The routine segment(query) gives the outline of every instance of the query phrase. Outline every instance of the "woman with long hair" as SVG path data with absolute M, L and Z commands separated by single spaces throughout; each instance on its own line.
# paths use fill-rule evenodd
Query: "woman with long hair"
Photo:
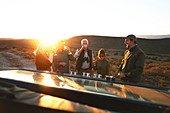
M 47 46 L 44 45 L 43 42 L 40 42 L 40 43 L 37 48 L 34 52 L 35 56 L 35 61 L 36 69 L 39 70 L 46 71 L 50 71 L 51 69 L 50 68 L 52 64 L 49 60 L 47 53 L 47 48 L 48 50 Z

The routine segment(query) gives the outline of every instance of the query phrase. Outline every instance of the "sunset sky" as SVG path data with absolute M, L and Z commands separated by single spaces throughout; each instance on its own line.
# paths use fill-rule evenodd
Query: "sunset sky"
M 0 0 L 0 38 L 29 38 L 48 39 L 57 38 L 61 39 L 64 38 L 68 38 L 79 35 L 90 35 L 113 36 L 125 36 L 129 34 L 142 35 L 166 35 L 170 34 L 170 0 Z

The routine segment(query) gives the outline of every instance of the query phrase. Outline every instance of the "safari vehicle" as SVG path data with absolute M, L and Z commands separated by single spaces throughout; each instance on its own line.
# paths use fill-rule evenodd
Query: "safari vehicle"
M 140 85 L 135 84 L 112 81 L 105 80 L 83 76 L 67 74 L 59 74 L 41 71 L 37 71 L 21 69 L 2 69 L 0 72 L 0 113 L 38 113 L 42 112 L 49 113 L 54 113 L 77 112 L 93 112 L 97 113 L 100 112 L 131 113 L 161 113 L 165 112 L 170 106 L 170 89 Z

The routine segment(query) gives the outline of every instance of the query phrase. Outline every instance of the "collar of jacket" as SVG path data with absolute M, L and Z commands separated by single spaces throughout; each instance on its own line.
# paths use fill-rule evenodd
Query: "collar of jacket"
M 106 61 L 106 58 L 102 59 L 104 60 L 98 59 L 98 61 L 102 62 Z
M 138 47 L 137 44 L 128 51 L 132 52 L 135 52 Z
M 89 50 L 89 48 L 87 48 L 87 53 Z M 81 51 L 84 52 L 85 52 L 85 50 Z

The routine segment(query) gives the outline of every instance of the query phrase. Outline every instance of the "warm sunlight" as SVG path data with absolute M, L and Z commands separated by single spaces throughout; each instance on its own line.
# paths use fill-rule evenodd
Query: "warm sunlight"
M 42 39 L 41 41 L 41 45 L 45 48 L 53 47 L 55 44 L 58 44 L 56 43 L 60 40 L 52 39 Z
M 42 73 L 43 77 L 42 83 L 45 85 L 50 86 L 54 86 L 52 87 L 56 86 L 53 80 L 52 79 L 50 74 L 48 74 Z
M 99 109 L 86 105 L 81 104 L 76 102 L 70 101 L 62 98 L 50 96 L 51 95 L 42 95 L 42 97 L 41 97 L 39 102 L 39 106 L 53 109 L 61 110 L 67 112 L 67 111 L 70 112 L 87 112 L 96 113 L 94 112 L 99 113 L 108 113 L 107 111 L 103 111 Z
M 56 51 L 55 50 L 59 41 L 63 40 L 65 39 L 58 39 L 60 38 L 56 39 L 52 38 L 47 39 L 45 38 L 40 40 L 40 45 L 38 46 L 42 46 L 40 47 L 45 49 L 45 51 L 50 52 Z
M 32 73 L 28 74 L 30 73 L 23 74 L 25 73 L 19 73 L 19 71 L 17 70 L 13 70 L 11 71 L 0 71 L 0 77 L 3 78 L 14 79 L 15 80 L 29 82 L 34 82 L 33 78 L 31 77 L 33 76 L 29 76 L 33 74 Z
M 41 39 L 37 49 L 39 49 L 40 51 L 40 49 L 45 52 L 50 53 L 54 53 L 52 52 L 56 50 L 56 46 L 61 39 Z

